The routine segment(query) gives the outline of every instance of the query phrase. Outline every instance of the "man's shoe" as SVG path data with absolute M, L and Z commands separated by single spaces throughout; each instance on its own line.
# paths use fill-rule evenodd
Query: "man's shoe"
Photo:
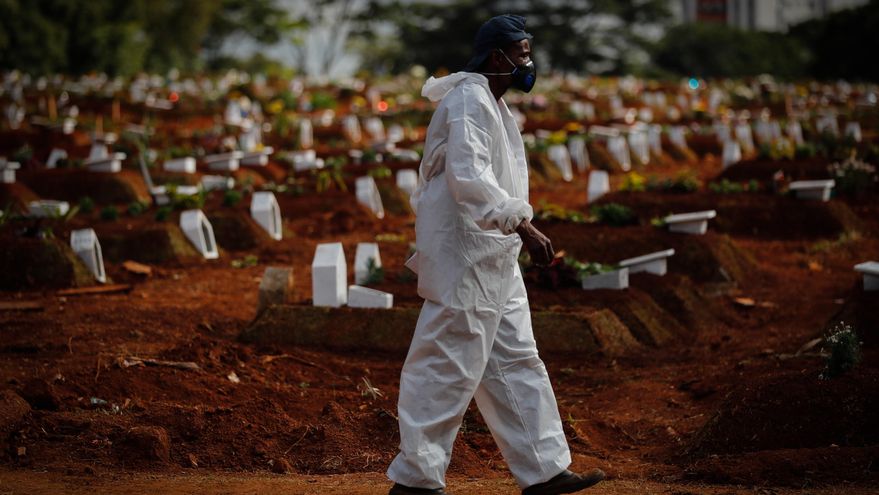
M 574 493 L 592 486 L 605 479 L 605 473 L 599 469 L 593 469 L 582 475 L 566 470 L 548 481 L 530 486 L 522 491 L 522 495 L 554 495 Z
M 390 490 L 389 495 L 448 495 L 446 491 L 442 488 L 432 489 L 407 487 L 396 482 Z

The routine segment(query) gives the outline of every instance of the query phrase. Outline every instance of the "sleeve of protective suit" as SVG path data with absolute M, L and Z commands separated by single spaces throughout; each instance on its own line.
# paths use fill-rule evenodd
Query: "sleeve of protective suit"
M 530 219 L 533 215 L 532 207 L 523 199 L 512 197 L 498 185 L 491 163 L 491 138 L 484 125 L 479 124 L 476 119 L 467 115 L 448 121 L 449 133 L 446 154 L 446 176 L 449 189 L 458 204 L 463 206 L 478 226 L 484 230 L 497 229 L 506 234 L 512 234 L 523 219 Z

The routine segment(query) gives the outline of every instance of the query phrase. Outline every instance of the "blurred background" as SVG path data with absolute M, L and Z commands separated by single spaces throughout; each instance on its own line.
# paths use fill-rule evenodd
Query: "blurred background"
M 459 70 L 469 57 L 472 36 L 483 21 L 498 13 L 517 12 L 528 17 L 528 30 L 535 35 L 535 58 L 541 70 L 600 75 L 630 74 L 656 78 L 687 76 L 704 78 L 749 76 L 768 73 L 784 79 L 879 80 L 879 68 L 872 55 L 879 51 L 879 0 L 609 0 L 579 1 L 454 0 L 438 1 L 320 0 L 5 0 L 0 1 L 0 70 L 18 70 L 35 75 L 61 73 L 74 75 L 97 72 L 126 77 L 142 72 L 165 73 L 173 69 L 185 74 L 223 71 L 232 68 L 286 77 L 297 75 L 331 79 L 360 74 L 381 75 L 401 73 L 419 65 L 431 72 Z

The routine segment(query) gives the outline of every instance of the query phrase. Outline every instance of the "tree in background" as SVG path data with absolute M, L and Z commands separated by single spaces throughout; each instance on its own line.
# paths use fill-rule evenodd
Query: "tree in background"
M 631 69 L 635 61 L 632 56 L 651 44 L 651 34 L 658 38 L 662 28 L 670 19 L 666 0 L 597 0 L 574 2 L 560 2 L 552 0 L 536 0 L 528 2 L 509 0 L 456 0 L 446 3 L 371 0 L 369 7 L 360 17 L 356 33 L 360 40 L 366 68 L 379 73 L 393 73 L 407 70 L 414 64 L 424 65 L 430 72 L 442 68 L 454 71 L 464 66 L 471 56 L 473 38 L 480 25 L 494 15 L 513 12 L 528 18 L 527 30 L 535 36 L 535 60 L 543 67 L 573 72 L 620 73 Z

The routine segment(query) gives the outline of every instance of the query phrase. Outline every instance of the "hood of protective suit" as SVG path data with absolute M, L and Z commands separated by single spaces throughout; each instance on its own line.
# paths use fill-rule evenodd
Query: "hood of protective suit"
M 488 87 L 488 81 L 486 77 L 480 74 L 468 72 L 458 72 L 440 78 L 430 77 L 423 86 L 421 94 L 433 102 L 438 102 L 450 91 L 462 82 L 466 81 L 476 83 Z

